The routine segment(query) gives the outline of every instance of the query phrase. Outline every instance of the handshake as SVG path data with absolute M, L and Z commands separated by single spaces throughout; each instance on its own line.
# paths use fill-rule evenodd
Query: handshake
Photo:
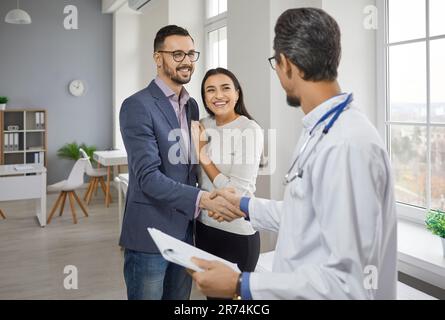
M 240 209 L 240 205 L 241 197 L 237 195 L 235 189 L 229 188 L 217 190 L 211 193 L 207 192 L 204 192 L 200 199 L 199 208 L 207 210 L 210 217 L 220 222 L 226 221 L 229 222 L 246 216 Z

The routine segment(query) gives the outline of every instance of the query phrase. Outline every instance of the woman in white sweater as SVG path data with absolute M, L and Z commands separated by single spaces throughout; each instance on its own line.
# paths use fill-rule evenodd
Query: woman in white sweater
M 200 143 L 195 139 L 196 148 L 199 152 L 199 159 L 201 167 L 199 180 L 201 189 L 211 191 L 222 188 L 234 188 L 238 194 L 252 197 L 256 189 L 256 181 L 263 149 L 263 134 L 259 125 L 254 121 L 245 108 L 242 89 L 237 79 L 233 73 L 223 68 L 208 70 L 203 80 L 201 88 L 202 98 L 209 116 L 200 122 L 191 124 L 196 137 L 200 132 Z M 203 210 L 198 218 L 196 230 L 196 243 L 197 247 L 237 264 L 241 271 L 254 271 L 260 252 L 260 240 L 258 232 L 254 231 L 249 221 L 242 219 L 235 220 L 231 222 L 218 222 L 208 216 L 208 212 Z

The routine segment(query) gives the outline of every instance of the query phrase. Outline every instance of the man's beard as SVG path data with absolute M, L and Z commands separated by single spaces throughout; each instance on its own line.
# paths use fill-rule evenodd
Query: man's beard
M 301 107 L 301 99 L 297 97 L 287 96 L 287 101 L 288 105 L 292 107 L 299 108 Z
M 167 77 L 168 77 L 174 82 L 180 85 L 184 85 L 189 83 L 191 81 L 191 77 L 193 73 L 193 69 L 194 68 L 190 67 L 190 77 L 189 75 L 188 79 L 184 79 L 178 76 L 176 72 L 175 74 L 164 62 L 163 67 L 164 71 Z M 178 72 L 179 67 L 175 70 Z M 185 66 L 180 66 L 183 67 Z

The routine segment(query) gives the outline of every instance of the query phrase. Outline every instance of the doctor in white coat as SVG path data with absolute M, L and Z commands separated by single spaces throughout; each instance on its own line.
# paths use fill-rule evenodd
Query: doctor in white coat
M 238 273 L 218 262 L 194 259 L 195 263 L 206 271 L 192 273 L 198 288 L 207 296 L 249 299 L 395 299 L 397 275 L 396 220 L 392 173 L 386 149 L 376 130 L 354 103 L 352 94 L 342 94 L 337 80 L 337 71 L 341 55 L 340 30 L 335 20 L 322 10 L 313 8 L 291 9 L 282 14 L 276 24 L 274 44 L 275 56 L 269 59 L 287 95 L 289 106 L 300 106 L 305 114 L 302 134 L 289 165 L 289 171 L 284 180 L 285 192 L 283 201 L 241 198 L 229 190 L 221 190 L 216 193 L 241 208 L 256 229 L 270 230 L 278 233 L 272 272 L 258 273 Z M 230 221 L 234 216 L 214 215 L 214 219 Z

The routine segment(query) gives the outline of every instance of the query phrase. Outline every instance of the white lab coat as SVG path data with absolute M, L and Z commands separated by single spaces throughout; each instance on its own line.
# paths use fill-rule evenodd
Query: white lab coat
M 272 272 L 250 274 L 250 289 L 254 299 L 395 299 L 397 278 L 396 264 L 397 256 L 395 200 L 393 190 L 393 182 L 390 164 L 385 147 L 374 127 L 357 108 L 353 105 L 339 117 L 330 131 L 315 148 L 304 168 L 304 175 L 286 186 L 283 202 L 261 199 L 251 199 L 249 206 L 250 219 L 254 228 L 278 232 L 278 237 Z M 328 111 L 346 99 L 345 94 L 327 101 L 305 116 L 303 133 L 294 153 L 294 160 L 315 123 Z M 306 157 L 317 139 L 312 140 L 303 157 Z M 317 135 L 320 134 L 326 123 L 318 126 Z

